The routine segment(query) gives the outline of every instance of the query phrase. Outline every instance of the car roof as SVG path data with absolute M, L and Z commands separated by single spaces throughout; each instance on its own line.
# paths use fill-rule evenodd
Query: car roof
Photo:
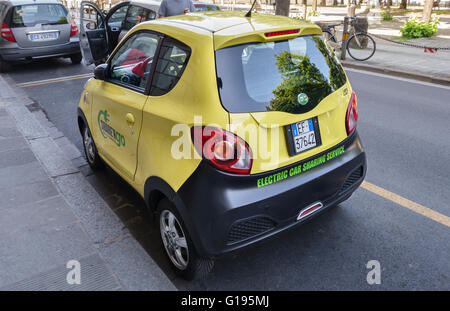
M 244 16 L 246 12 L 232 11 L 209 11 L 207 12 L 197 12 L 181 15 L 169 17 L 163 19 L 159 19 L 159 21 L 170 21 L 171 23 L 178 24 L 180 28 L 187 24 L 196 27 L 202 28 L 211 32 L 215 33 L 231 27 L 242 25 L 248 25 L 254 27 L 255 31 L 264 29 L 269 30 L 275 27 L 291 26 L 304 27 L 317 27 L 313 24 L 282 16 L 265 14 L 253 13 L 250 18 Z
M 13 5 L 18 5 L 35 4 L 63 4 L 62 1 L 58 0 L 8 0 L 5 2 L 8 2 L 12 4 Z
M 205 12 L 198 12 L 158 19 L 146 23 L 160 24 L 175 27 L 178 31 L 195 32 L 200 29 L 210 33 L 214 36 L 214 42 L 215 50 L 226 46 L 251 42 L 258 42 L 273 41 L 283 39 L 288 39 L 299 35 L 316 34 L 321 35 L 322 32 L 319 26 L 308 22 L 282 16 L 256 13 L 252 13 L 251 17 L 245 17 L 245 12 L 231 11 L 209 11 Z M 286 30 L 299 29 L 297 33 L 290 35 L 276 36 L 269 38 L 265 36 L 265 32 L 270 32 Z

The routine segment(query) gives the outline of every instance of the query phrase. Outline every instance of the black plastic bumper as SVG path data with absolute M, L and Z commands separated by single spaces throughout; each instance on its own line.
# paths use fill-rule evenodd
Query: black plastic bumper
M 203 161 L 196 170 L 177 192 L 175 203 L 191 235 L 199 256 L 214 257 L 222 254 L 248 245 L 268 237 L 303 222 L 324 210 L 345 200 L 354 192 L 364 179 L 366 172 L 366 156 L 356 131 L 342 143 L 324 152 L 313 157 L 286 167 L 265 173 L 243 176 L 228 174 L 217 170 Z M 258 187 L 258 179 L 291 169 L 326 154 L 344 145 L 344 153 L 326 162 L 307 171 L 263 187 Z M 320 202 L 324 205 L 319 211 L 297 221 L 297 217 L 301 210 L 315 202 Z

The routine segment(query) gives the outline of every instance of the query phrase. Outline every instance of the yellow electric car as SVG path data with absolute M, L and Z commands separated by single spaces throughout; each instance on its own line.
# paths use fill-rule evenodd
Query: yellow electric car
M 141 23 L 132 29 L 119 44 L 105 63 L 95 67 L 94 77 L 87 82 L 79 101 L 78 120 L 88 162 L 94 169 L 106 162 L 143 197 L 151 213 L 157 217 L 163 246 L 176 272 L 187 278 L 192 278 L 212 269 L 213 258 L 248 245 L 300 224 L 328 208 L 346 200 L 363 181 L 366 171 L 366 156 L 357 133 L 358 103 L 342 67 L 333 52 L 323 40 L 321 30 L 316 25 L 289 18 L 255 13 L 248 17 L 242 12 L 219 11 L 195 13 Z M 96 33 L 95 40 L 88 41 L 94 56 L 101 60 L 107 52 L 107 34 Z

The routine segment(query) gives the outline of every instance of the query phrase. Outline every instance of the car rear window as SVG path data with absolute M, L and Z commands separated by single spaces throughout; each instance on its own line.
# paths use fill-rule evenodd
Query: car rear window
M 46 25 L 67 24 L 69 23 L 68 18 L 68 13 L 64 6 L 57 4 L 34 4 L 32 5 L 21 5 L 13 7 L 11 27 L 32 27 L 38 24 Z
M 229 47 L 216 51 L 216 61 L 219 90 L 223 106 L 227 111 L 236 113 L 243 112 L 280 111 L 292 113 L 304 113 L 314 108 L 324 98 L 345 84 L 346 76 L 334 53 L 328 49 L 320 36 L 301 36 L 293 39 L 275 42 L 257 43 L 250 43 Z M 305 105 L 305 95 L 308 100 Z

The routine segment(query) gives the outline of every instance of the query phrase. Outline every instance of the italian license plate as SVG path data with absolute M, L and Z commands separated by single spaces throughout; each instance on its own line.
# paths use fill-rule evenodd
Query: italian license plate
M 47 33 L 42 33 L 28 34 L 28 36 L 29 40 L 34 42 L 39 41 L 49 41 L 58 39 L 58 33 L 56 32 L 49 32 Z
M 312 118 L 307 120 L 302 121 L 289 125 L 288 131 L 291 136 L 291 145 L 290 147 L 291 155 L 294 155 L 300 153 L 318 146 L 321 144 L 317 118 Z

